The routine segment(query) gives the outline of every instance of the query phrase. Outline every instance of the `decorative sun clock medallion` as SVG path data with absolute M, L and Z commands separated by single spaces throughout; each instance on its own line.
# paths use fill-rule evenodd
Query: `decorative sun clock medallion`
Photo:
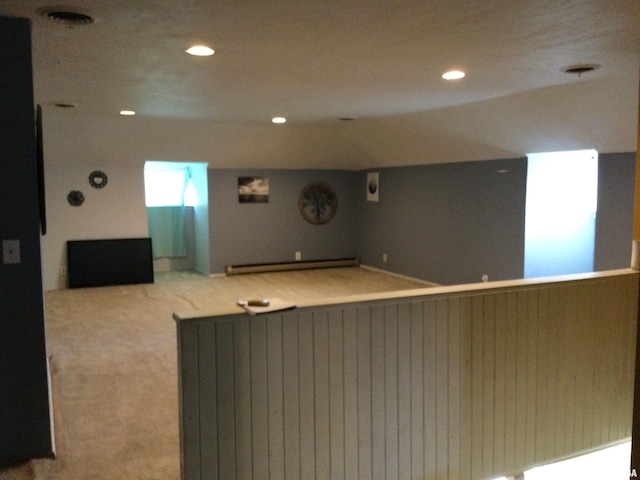
M 308 185 L 301 191 L 298 202 L 300 211 L 305 220 L 315 225 L 321 225 L 330 221 L 335 215 L 337 208 L 337 197 L 335 191 L 327 184 L 320 182 L 315 182 Z

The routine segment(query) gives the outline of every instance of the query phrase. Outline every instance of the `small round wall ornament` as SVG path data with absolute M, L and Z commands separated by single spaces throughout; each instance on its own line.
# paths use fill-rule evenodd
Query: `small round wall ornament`
M 68 203 L 72 206 L 80 206 L 83 204 L 85 199 L 83 194 L 81 191 L 73 190 L 74 191 L 70 191 L 67 197 Z
M 99 189 L 105 187 L 108 181 L 108 176 L 102 171 L 97 170 L 92 172 L 89 176 L 89 182 L 92 187 Z
M 330 221 L 335 215 L 337 208 L 337 196 L 334 190 L 327 184 L 320 182 L 315 182 L 306 186 L 301 192 L 299 196 L 299 209 L 303 217 L 309 222 L 316 225 L 321 225 Z

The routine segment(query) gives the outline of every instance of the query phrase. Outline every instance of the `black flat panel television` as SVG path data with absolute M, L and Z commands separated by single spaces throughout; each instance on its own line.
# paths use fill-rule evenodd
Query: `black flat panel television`
M 67 242 L 68 287 L 73 288 L 150 283 L 154 282 L 152 247 L 151 238 L 131 238 L 127 239 L 80 240 Z

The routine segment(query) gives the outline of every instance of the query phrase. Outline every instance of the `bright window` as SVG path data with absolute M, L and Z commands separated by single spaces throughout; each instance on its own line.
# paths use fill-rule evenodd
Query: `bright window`
M 589 272 L 593 271 L 594 260 L 595 228 L 597 201 L 598 155 L 595 150 L 528 154 L 528 163 L 526 198 L 524 274 L 526 278 Z
M 145 201 L 147 207 L 158 206 L 193 206 L 198 200 L 194 198 L 195 190 L 191 181 L 191 176 L 189 167 L 173 162 L 146 162 L 144 170 L 145 192 Z

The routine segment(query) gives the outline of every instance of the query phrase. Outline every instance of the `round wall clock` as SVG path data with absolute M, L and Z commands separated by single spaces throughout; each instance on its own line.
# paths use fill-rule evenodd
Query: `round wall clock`
M 337 208 L 337 197 L 335 191 L 327 184 L 320 182 L 315 182 L 306 186 L 301 192 L 299 198 L 299 209 L 303 217 L 309 222 L 316 225 L 324 224 L 330 221 L 335 215 Z
M 90 174 L 89 178 L 89 182 L 92 187 L 97 189 L 102 188 L 106 185 L 108 180 L 107 176 L 104 172 L 100 171 L 95 171 Z
M 72 206 L 81 206 L 85 200 L 82 192 L 76 190 L 69 192 L 69 193 L 67 197 L 68 203 Z

